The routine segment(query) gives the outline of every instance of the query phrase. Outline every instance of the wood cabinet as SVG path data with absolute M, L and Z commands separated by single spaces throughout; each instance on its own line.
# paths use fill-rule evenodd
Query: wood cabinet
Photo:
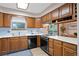
M 61 18 L 69 16 L 73 15 L 72 14 L 72 3 L 66 3 L 68 4 L 64 4 L 64 5 L 60 7 L 60 15 L 61 13 L 60 18 Z
M 49 43 L 48 44 L 49 48 L 47 49 L 50 51 L 48 51 L 50 55 L 54 55 L 54 44 L 53 46 L 54 42 L 53 44 L 54 40 L 53 39 L 49 39 Z
M 42 17 L 42 23 L 45 23 L 47 19 L 47 16 L 45 15 L 43 16 Z
M 1 38 L 0 41 L 0 55 L 3 55 L 9 53 L 18 51 L 23 50 L 28 48 L 28 41 L 27 37 L 11 37 L 9 38 Z
M 40 47 L 40 43 L 41 43 L 39 34 L 37 37 L 37 47 Z
M 35 22 L 35 28 L 42 28 L 42 20 L 36 19 Z
M 18 37 L 13 37 L 11 38 L 10 39 L 10 52 L 14 52 L 19 50 L 20 42 L 19 44 L 20 40 Z
M 77 54 L 77 46 L 76 45 L 64 42 L 63 43 L 63 56 L 76 56 Z
M 11 23 L 11 18 L 13 17 L 9 14 L 5 14 L 5 12 L 3 15 L 4 19 L 3 17 L 4 21 L 4 27 L 10 27 Z
M 22 50 L 29 48 L 28 47 L 28 41 L 27 37 L 20 37 L 20 41 L 19 44 L 20 42 L 19 49 Z
M 54 40 L 54 56 L 62 56 L 62 42 L 60 41 Z
M 27 25 L 25 25 L 29 28 L 34 28 L 35 26 L 35 18 L 29 17 L 26 18 Z
M 52 19 L 52 15 L 53 14 L 49 13 L 47 15 L 47 22 L 51 21 Z
M 0 27 L 3 27 L 3 13 L 0 12 Z
M 58 8 L 53 11 L 52 12 L 52 20 L 55 20 L 59 18 L 59 9 Z
M 54 39 L 50 39 L 49 37 L 49 41 L 47 42 L 49 42 L 48 47 L 48 51 L 49 49 L 48 53 L 53 56 L 77 56 L 77 45 L 65 42 Z
M 7 38 L 1 38 L 0 41 L 0 55 L 3 55 L 9 53 L 9 39 Z

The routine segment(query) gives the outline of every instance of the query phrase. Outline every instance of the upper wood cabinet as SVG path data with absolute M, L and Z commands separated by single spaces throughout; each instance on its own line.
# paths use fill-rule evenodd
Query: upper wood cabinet
M 29 28 L 34 28 L 35 26 L 35 18 L 29 17 L 26 18 L 27 25 L 25 25 Z
M 64 5 L 60 7 L 60 18 L 67 17 L 67 16 L 71 16 L 72 14 L 72 3 L 66 3 L 68 4 L 64 4 Z
M 13 17 L 9 14 L 5 14 L 4 12 L 3 18 L 4 16 L 3 20 L 4 18 L 4 27 L 10 27 L 11 23 L 11 18 Z
M 58 9 L 54 9 L 56 10 L 52 11 L 52 20 L 55 20 L 59 18 L 59 10 Z
M 0 12 L 0 27 L 4 26 L 3 25 L 3 13 Z
M 42 23 L 45 23 L 47 20 L 47 16 L 45 14 L 42 18 Z
M 35 22 L 35 28 L 42 28 L 42 20 L 36 19 Z

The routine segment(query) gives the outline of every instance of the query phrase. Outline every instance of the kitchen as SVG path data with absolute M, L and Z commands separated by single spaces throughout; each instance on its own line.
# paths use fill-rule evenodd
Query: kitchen
M 0 3 L 0 56 L 77 56 L 77 3 L 29 3 L 26 10 L 26 7 L 25 9 L 21 9 L 22 7 L 21 8 L 18 2 L 18 4 L 16 3 Z

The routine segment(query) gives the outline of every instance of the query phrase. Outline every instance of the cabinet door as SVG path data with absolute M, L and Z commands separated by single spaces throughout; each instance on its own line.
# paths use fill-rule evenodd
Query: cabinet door
M 12 18 L 10 14 L 4 14 L 4 27 L 10 27 L 11 23 L 11 18 Z
M 1 54 L 1 38 L 0 40 L 0 56 Z
M 3 55 L 9 53 L 9 40 L 6 38 L 5 40 L 4 38 L 0 40 L 1 42 L 0 41 L 1 45 L 1 49 L 0 47 L 1 51 L 1 55 Z
M 27 19 L 26 17 L 27 27 L 30 28 L 34 28 L 35 26 L 35 18 L 28 17 Z
M 56 9 L 52 12 L 52 20 L 55 20 L 59 18 L 59 11 L 60 10 Z
M 66 17 L 72 15 L 72 4 L 66 4 L 64 5 L 60 8 L 61 12 L 61 17 Z
M 19 38 L 10 38 L 10 51 L 12 52 L 20 50 L 19 49 L 19 45 L 20 47 L 19 42 Z
M 54 54 L 54 52 L 52 48 L 49 48 L 49 54 L 53 56 Z
M 54 48 L 53 42 L 54 44 L 53 39 L 49 39 L 49 46 L 50 48 Z
M 35 28 L 42 28 L 42 24 L 41 20 L 35 20 Z
M 62 56 L 62 46 L 61 41 L 54 40 L 54 56 Z
M 0 12 L 0 27 L 3 27 L 3 13 Z
M 20 37 L 20 45 L 19 49 L 22 50 L 23 49 L 27 49 L 28 47 L 28 41 L 27 37 Z
M 52 16 L 51 13 L 48 13 L 47 16 L 47 22 L 52 20 Z
M 37 46 L 40 47 L 40 42 L 41 44 L 40 37 L 40 36 L 37 36 Z
M 63 47 L 63 56 L 76 56 L 77 54 L 77 52 L 69 48 L 65 47 Z

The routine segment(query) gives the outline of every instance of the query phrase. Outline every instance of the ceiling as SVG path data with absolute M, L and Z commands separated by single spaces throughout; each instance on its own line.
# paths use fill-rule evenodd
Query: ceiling
M 54 10 L 54 7 L 56 7 L 56 5 L 59 6 L 57 3 L 29 3 L 28 8 L 24 10 L 23 9 L 19 9 L 17 8 L 17 4 L 16 3 L 0 3 L 0 7 L 7 8 L 5 10 L 7 10 L 6 12 L 8 11 L 8 12 L 13 10 L 13 13 L 15 13 L 14 11 L 16 11 L 16 13 L 19 13 L 20 14 L 19 12 L 24 13 L 25 16 L 25 13 L 30 15 L 30 16 L 33 15 L 33 16 L 36 16 L 41 14 L 46 11 L 47 9 L 49 9 L 49 7 L 53 7 Z M 4 9 L 2 11 L 4 10 Z M 8 11 L 8 10 L 10 10 Z M 1 9 L 1 8 L 0 9 Z M 18 11 L 19 11 L 19 12 Z
M 29 3 L 28 8 L 24 10 L 23 9 L 19 9 L 17 8 L 17 4 L 15 3 L 0 3 L 0 7 L 1 6 L 13 9 L 22 11 L 32 13 L 40 13 L 46 9 L 47 7 L 51 5 L 51 3 Z

